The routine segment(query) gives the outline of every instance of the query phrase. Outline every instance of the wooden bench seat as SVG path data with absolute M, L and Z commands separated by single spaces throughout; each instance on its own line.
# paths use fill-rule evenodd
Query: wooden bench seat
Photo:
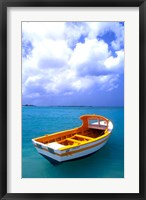
M 65 140 L 77 143 L 80 143 L 80 141 L 70 138 L 68 138 Z
M 75 136 L 81 138 L 90 140 L 94 138 L 86 136 L 76 134 Z

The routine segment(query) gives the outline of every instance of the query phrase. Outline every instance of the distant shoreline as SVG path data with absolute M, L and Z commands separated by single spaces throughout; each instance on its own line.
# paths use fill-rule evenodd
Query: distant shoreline
M 35 106 L 37 105 L 26 104 L 24 105 L 21 106 Z
M 125 106 L 50 106 L 52 105 L 48 106 L 42 106 L 32 105 L 26 104 L 21 106 L 28 107 L 91 107 L 95 108 L 93 107 L 104 108 L 109 108 L 107 107 L 111 108 L 114 107 L 112 108 L 117 108 L 121 107 L 121 108 Z

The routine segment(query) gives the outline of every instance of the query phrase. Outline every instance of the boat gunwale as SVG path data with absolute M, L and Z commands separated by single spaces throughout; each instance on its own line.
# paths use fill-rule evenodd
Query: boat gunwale
M 94 138 L 88 141 L 85 141 L 85 142 L 78 145 L 79 144 L 70 145 L 59 148 L 58 150 L 62 151 L 73 148 L 81 146 L 92 143 L 105 138 L 106 137 L 111 134 L 111 131 L 106 131 L 108 132 L 103 135 L 96 138 Z M 45 144 L 37 141 L 34 140 L 36 139 L 32 139 L 34 142 L 39 144 L 45 147 L 49 147 Z M 58 134 L 62 132 L 64 132 L 66 131 L 63 131 L 59 132 L 58 133 Z M 73 129 L 68 129 L 71 130 L 75 130 Z
M 58 135 L 58 136 L 63 133 L 68 132 L 68 135 L 69 133 L 74 131 L 75 132 L 82 130 L 82 129 L 84 125 L 84 121 L 83 119 L 99 119 L 99 118 L 103 120 L 107 121 L 108 124 L 107 125 L 106 129 L 104 131 L 106 132 L 102 135 L 97 137 L 98 138 L 92 138 L 91 136 L 91 140 L 83 141 L 79 144 L 75 143 L 71 145 L 64 146 L 57 149 L 57 151 L 60 150 L 58 151 L 63 151 L 69 149 L 82 146 L 88 144 L 95 142 L 104 138 L 111 134 L 113 128 L 112 126 L 112 129 L 109 129 L 109 123 L 111 123 L 113 125 L 111 121 L 108 119 L 102 116 L 94 114 L 92 115 L 86 115 L 88 114 L 80 116 L 81 121 L 82 120 L 82 124 L 81 126 L 70 129 L 57 132 L 51 134 L 47 134 L 43 136 L 32 139 L 33 142 L 43 146 L 45 147 L 49 147 L 47 145 L 42 142 L 36 141 L 36 140 L 49 136 L 47 137 L 51 136 Z M 76 135 L 78 133 L 75 133 L 75 134 Z M 93 128 L 88 128 L 91 129 Z

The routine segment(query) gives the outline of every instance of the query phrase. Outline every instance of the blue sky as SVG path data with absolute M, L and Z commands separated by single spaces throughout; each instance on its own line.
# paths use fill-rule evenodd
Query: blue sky
M 23 22 L 22 25 L 22 96 L 23 104 L 32 104 L 42 106 L 124 106 L 124 22 Z

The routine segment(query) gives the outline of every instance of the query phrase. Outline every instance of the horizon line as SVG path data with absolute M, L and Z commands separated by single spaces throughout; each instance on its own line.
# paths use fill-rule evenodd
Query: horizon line
M 112 106 L 114 105 L 109 106 L 105 106 L 103 105 L 104 106 L 95 105 L 91 106 L 93 105 L 84 105 L 86 106 L 78 105 L 73 105 L 75 106 L 71 105 L 37 105 L 29 104 L 25 104 L 23 105 L 22 103 L 22 106 L 29 107 L 124 107 L 124 105 L 122 105 L 116 106 L 118 105 Z

